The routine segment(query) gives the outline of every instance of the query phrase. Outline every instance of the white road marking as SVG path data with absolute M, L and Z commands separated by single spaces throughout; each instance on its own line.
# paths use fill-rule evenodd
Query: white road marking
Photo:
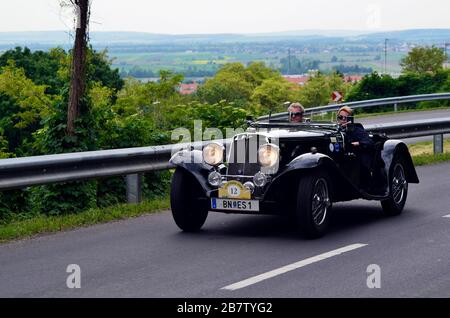
M 241 281 L 221 288 L 225 290 L 231 290 L 231 291 L 243 288 L 257 283 L 262 281 L 288 272 L 323 260 L 366 246 L 368 244 L 362 244 L 358 243 L 350 245 L 328 252 L 315 256 L 281 267 Z
M 446 215 L 442 216 L 445 218 L 450 218 L 450 214 Z

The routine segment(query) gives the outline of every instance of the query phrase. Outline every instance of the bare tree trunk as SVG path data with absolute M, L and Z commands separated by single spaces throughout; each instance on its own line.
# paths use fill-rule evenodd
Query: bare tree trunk
M 77 24 L 75 40 L 73 51 L 73 57 L 71 71 L 71 79 L 69 100 L 67 116 L 67 132 L 69 135 L 73 135 L 75 131 L 75 126 L 74 122 L 80 114 L 80 108 L 83 97 L 85 93 L 86 86 L 85 82 L 86 78 L 86 62 L 87 40 L 87 31 L 89 16 L 89 0 L 73 0 L 72 2 L 77 8 L 78 13 L 77 20 Z

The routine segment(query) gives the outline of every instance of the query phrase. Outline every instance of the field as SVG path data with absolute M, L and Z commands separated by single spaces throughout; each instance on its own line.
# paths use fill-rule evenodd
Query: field
M 240 62 L 244 64 L 254 61 L 262 61 L 267 65 L 275 69 L 279 69 L 281 65 L 280 60 L 288 57 L 287 53 L 279 52 L 268 52 L 264 53 L 256 52 L 227 52 L 223 54 L 212 52 L 185 51 L 183 52 L 141 52 L 135 53 L 123 52 L 110 52 L 111 57 L 114 58 L 113 67 L 118 68 L 124 76 L 127 74 L 137 77 L 157 77 L 159 70 L 164 69 L 185 74 L 188 77 L 197 77 L 212 76 L 222 64 L 233 62 Z M 346 53 L 336 52 L 326 52 L 324 53 L 311 53 L 291 54 L 301 60 L 316 60 L 320 61 L 319 67 L 320 71 L 329 72 L 336 66 L 340 65 L 351 66 L 358 65 L 359 67 L 370 68 L 381 73 L 384 72 L 384 52 L 350 52 Z M 397 52 L 389 52 L 387 60 L 387 72 L 393 74 L 397 74 L 401 72 L 400 60 L 407 53 Z

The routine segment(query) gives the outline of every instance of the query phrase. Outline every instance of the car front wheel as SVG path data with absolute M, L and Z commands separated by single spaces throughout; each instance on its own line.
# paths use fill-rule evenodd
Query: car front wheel
M 172 215 L 177 226 L 184 231 L 189 232 L 198 231 L 204 224 L 208 215 L 208 208 L 202 204 L 199 204 L 198 197 L 202 195 L 202 188 L 194 176 L 193 176 L 183 168 L 177 168 L 172 178 L 171 189 L 171 205 Z
M 324 235 L 330 222 L 332 204 L 331 195 L 331 184 L 328 177 L 323 173 L 316 171 L 311 172 L 301 176 L 298 189 L 296 209 L 296 219 L 302 233 L 304 235 L 308 238 L 317 238 Z

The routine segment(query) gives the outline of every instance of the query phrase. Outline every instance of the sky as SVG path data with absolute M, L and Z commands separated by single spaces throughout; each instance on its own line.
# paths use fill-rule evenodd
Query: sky
M 430 28 L 450 28 L 450 0 L 380 0 L 376 1 L 372 0 L 307 0 L 176 0 L 92 0 L 91 31 L 131 31 L 172 34 L 225 33 L 257 33 L 305 30 L 340 30 L 377 31 Z M 61 0 L 0 0 L 0 32 L 21 31 L 70 30 L 73 26 L 73 16 L 71 11 L 60 7 Z

